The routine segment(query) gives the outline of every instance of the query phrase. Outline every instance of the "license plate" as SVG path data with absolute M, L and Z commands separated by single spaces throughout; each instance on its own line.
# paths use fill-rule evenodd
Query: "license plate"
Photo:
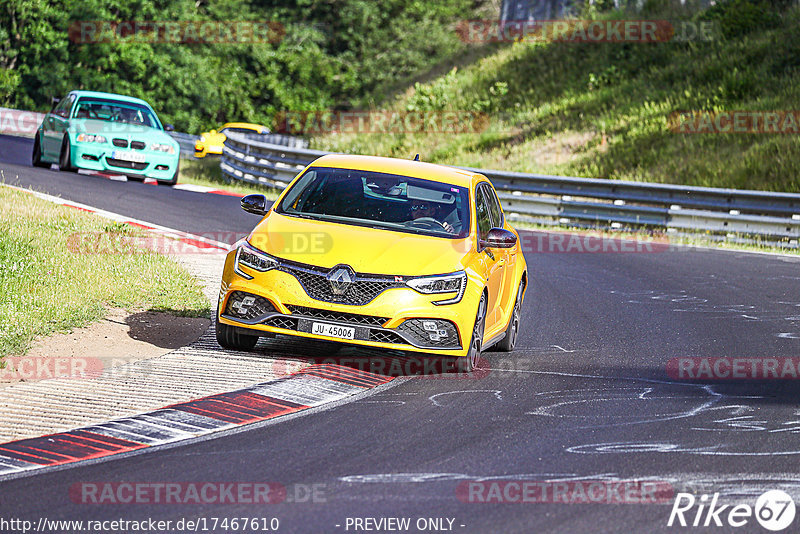
M 332 324 L 313 322 L 311 332 L 313 334 L 352 340 L 355 335 L 355 328 L 346 327 Z
M 112 151 L 112 158 L 121 160 L 125 161 L 142 163 L 145 162 L 145 158 L 144 154 L 127 151 Z

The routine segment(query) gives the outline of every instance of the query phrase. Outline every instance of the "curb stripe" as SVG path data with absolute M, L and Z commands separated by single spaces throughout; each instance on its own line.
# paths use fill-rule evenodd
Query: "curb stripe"
M 270 419 L 342 399 L 388 382 L 394 378 L 333 364 L 314 364 L 289 376 L 240 390 L 212 395 L 191 401 L 175 404 L 153 411 L 65 432 L 0 444 L 0 475 L 94 459 L 205 435 L 221 430 Z

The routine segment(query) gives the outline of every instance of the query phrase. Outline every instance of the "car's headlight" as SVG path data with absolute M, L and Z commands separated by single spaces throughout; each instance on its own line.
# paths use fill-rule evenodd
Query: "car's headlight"
M 108 141 L 104 136 L 82 133 L 77 136 L 77 141 L 82 142 L 90 142 L 105 143 Z
M 171 154 L 175 154 L 175 149 L 173 145 L 169 144 L 152 143 L 150 147 L 151 151 L 156 151 L 165 152 Z
M 239 275 L 248 279 L 254 278 L 241 270 L 241 265 L 258 271 L 265 272 L 279 266 L 278 260 L 257 249 L 245 241 L 237 250 L 234 267 L 234 271 Z
M 464 271 L 442 275 L 415 278 L 407 281 L 407 285 L 417 291 L 424 294 L 440 294 L 457 292 L 457 295 L 452 298 L 433 302 L 434 304 L 439 305 L 453 304 L 461 301 L 466 287 L 467 277 Z

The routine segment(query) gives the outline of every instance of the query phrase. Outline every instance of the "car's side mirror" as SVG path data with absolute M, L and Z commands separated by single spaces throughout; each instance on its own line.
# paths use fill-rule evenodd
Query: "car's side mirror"
M 174 131 L 174 126 L 170 124 L 166 124 L 165 126 L 164 124 L 164 130 L 168 132 Z
M 266 214 L 268 210 L 266 197 L 262 194 L 251 194 L 241 198 L 241 206 L 244 211 L 254 214 L 262 216 Z
M 486 239 L 480 241 L 481 249 L 486 248 L 511 248 L 515 246 L 517 242 L 517 236 L 511 231 L 500 228 L 492 228 L 488 233 Z
M 62 118 L 68 118 L 68 114 L 67 110 L 62 110 L 64 109 L 56 111 L 55 113 L 56 115 Z

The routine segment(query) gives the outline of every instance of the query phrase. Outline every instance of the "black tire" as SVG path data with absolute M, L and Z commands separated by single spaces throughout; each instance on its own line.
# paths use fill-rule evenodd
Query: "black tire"
M 180 163 L 178 161 L 173 177 L 169 180 L 158 180 L 158 185 L 173 186 L 177 184 L 178 180 Z
M 68 138 L 64 137 L 62 144 L 61 151 L 59 159 L 59 170 L 70 172 L 75 170 L 71 163 L 70 144 Z
M 463 373 L 470 373 L 474 371 L 478 364 L 480 359 L 484 332 L 486 311 L 487 304 L 485 292 L 481 297 L 471 338 L 469 352 L 465 357 L 456 357 L 455 367 L 458 372 Z
M 41 148 L 40 141 L 38 133 L 35 137 L 33 150 L 32 155 L 32 166 L 36 167 L 45 168 L 49 168 L 50 164 L 42 161 L 41 156 Z
M 492 349 L 501 352 L 512 352 L 515 346 L 519 330 L 521 311 L 521 307 L 523 299 L 525 287 L 524 282 L 520 280 L 520 283 L 513 312 L 505 333 L 505 337 L 495 345 Z
M 219 322 L 218 316 L 215 320 L 215 331 L 218 344 L 223 348 L 236 350 L 247 351 L 252 350 L 259 340 L 259 336 L 249 335 L 240 333 L 236 328 Z

